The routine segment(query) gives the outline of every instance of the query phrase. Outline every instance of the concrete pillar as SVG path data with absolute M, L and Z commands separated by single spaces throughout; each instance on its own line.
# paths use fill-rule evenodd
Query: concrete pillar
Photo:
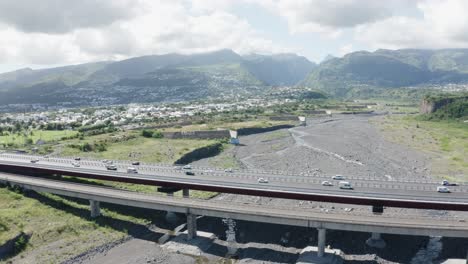
M 185 198 L 189 198 L 190 197 L 189 193 L 189 189 L 187 188 L 185 188 L 181 191 L 183 191 L 183 197 Z
M 319 257 L 323 257 L 325 253 L 326 235 L 326 229 L 324 228 L 318 228 L 318 243 L 317 256 Z
M 177 216 L 174 212 L 168 211 L 166 213 L 165 220 L 169 223 L 174 224 L 178 221 L 178 217 Z M 167 195 L 168 197 L 172 197 L 175 195 L 171 192 L 168 192 Z
M 94 218 L 95 218 L 101 215 L 100 210 L 100 205 L 99 201 L 91 200 L 90 201 L 90 207 L 91 217 Z
M 386 243 L 381 237 L 381 235 L 382 234 L 373 232 L 368 240 L 366 240 L 366 244 L 371 247 L 382 249 L 385 248 L 386 244 Z
M 238 248 L 236 240 L 236 224 L 235 220 L 227 218 L 222 220 L 223 222 L 227 227 L 226 233 L 227 251 L 226 257 L 231 258 L 237 256 L 237 252 Z
M 197 216 L 193 214 L 189 213 L 187 215 L 187 227 L 188 237 L 187 235 L 188 240 L 192 240 L 192 239 L 196 238 L 197 234 Z

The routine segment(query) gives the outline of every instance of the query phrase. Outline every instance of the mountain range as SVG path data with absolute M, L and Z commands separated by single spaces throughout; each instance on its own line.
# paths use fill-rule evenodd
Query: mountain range
M 446 84 L 468 84 L 468 49 L 419 50 L 415 49 L 389 50 L 380 49 L 374 52 L 359 51 L 348 54 L 340 58 L 331 58 L 323 62 L 306 77 L 299 85 L 316 88 L 337 96 L 345 96 L 360 89 L 367 89 L 413 87 L 442 86 Z
M 190 100 L 204 98 L 256 94 L 272 86 L 292 86 L 303 79 L 316 65 L 305 58 L 294 54 L 256 55 L 241 56 L 231 50 L 222 50 L 213 52 L 189 55 L 177 54 L 154 55 L 137 57 L 115 62 L 100 62 L 38 70 L 23 69 L 8 73 L 0 74 L 0 104 L 27 104 L 38 103 L 76 105 L 95 105 L 140 102 L 171 101 Z
M 106 61 L 38 70 L 26 69 L 0 74 L 0 105 L 13 104 L 32 104 L 36 103 L 70 105 L 68 106 L 119 104 L 137 102 L 177 101 L 209 98 L 234 97 L 244 95 L 260 94 L 275 86 L 296 86 L 321 90 L 332 96 L 344 97 L 357 94 L 363 91 L 377 91 L 402 87 L 420 87 L 451 84 L 468 84 L 468 49 L 419 50 L 414 48 L 401 50 L 378 50 L 374 52 L 359 51 L 348 54 L 340 58 L 329 56 L 318 65 L 301 56 L 290 54 L 261 55 L 255 54 L 242 56 L 230 50 L 222 50 L 206 53 L 187 55 L 174 53 L 162 55 L 152 55 L 132 58 L 120 61 Z

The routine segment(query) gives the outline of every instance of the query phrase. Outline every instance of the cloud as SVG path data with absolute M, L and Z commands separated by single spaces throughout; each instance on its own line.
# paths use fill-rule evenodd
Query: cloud
M 345 45 L 340 47 L 338 51 L 338 54 L 339 56 L 343 56 L 354 51 L 353 45 L 351 44 L 347 44 Z
M 356 40 L 366 44 L 373 48 L 388 48 L 392 49 L 405 48 L 449 48 L 466 47 L 468 44 L 468 19 L 465 14 L 464 10 L 468 10 L 468 2 L 461 0 L 450 0 L 446 1 L 436 0 L 425 0 L 418 3 L 417 7 L 423 16 L 419 17 L 413 17 L 395 16 L 367 25 L 360 26 L 356 28 L 355 35 Z
M 24 32 L 45 33 L 65 33 L 78 28 L 94 27 L 108 25 L 116 21 L 129 18 L 137 14 L 136 8 L 138 1 L 124 0 L 84 0 L 74 1 L 52 0 L 16 0 L 12 1 L 0 1 L 0 21 Z
M 122 13 L 121 8 L 127 5 L 127 0 L 105 1 L 110 6 L 104 7 L 103 1 L 97 1 L 96 10 L 89 16 L 85 16 L 90 4 L 90 0 L 74 1 L 45 0 L 44 2 L 57 4 L 64 2 L 75 2 L 67 10 L 80 3 L 84 4 L 73 11 L 67 11 L 64 6 L 51 8 L 51 18 L 49 22 L 45 12 L 39 11 L 35 13 L 37 19 L 31 20 L 40 20 L 39 15 L 46 20 L 34 26 L 27 22 L 26 13 L 31 11 L 22 11 L 14 23 L 0 23 L 0 51 L 0 63 L 49 64 L 81 63 L 90 61 L 123 59 L 129 57 L 151 54 L 160 54 L 172 52 L 186 53 L 203 52 L 229 48 L 241 53 L 259 52 L 264 53 L 290 51 L 275 44 L 271 41 L 261 36 L 246 20 L 221 9 L 206 10 L 200 7 L 196 10 L 184 0 L 138 0 L 138 8 L 128 13 Z M 55 11 L 60 9 L 64 9 L 65 14 L 57 18 Z M 51 21 L 58 18 L 59 25 L 53 26 Z M 13 18 L 5 18 L 1 15 L 0 21 L 9 21 Z M 92 17 L 99 17 L 99 11 L 108 19 Z M 19 4 L 26 0 L 18 0 Z M 11 12 L 15 8 L 9 6 Z
M 276 0 L 263 0 L 258 3 L 282 17 L 288 22 L 289 28 L 292 33 L 305 32 L 314 32 L 325 33 L 330 35 L 337 34 L 336 31 L 348 28 L 352 28 L 359 25 L 371 23 L 393 16 L 396 11 L 404 6 L 411 4 L 409 0 L 378 1 L 372 0 L 331 0 L 327 1 L 319 0 Z

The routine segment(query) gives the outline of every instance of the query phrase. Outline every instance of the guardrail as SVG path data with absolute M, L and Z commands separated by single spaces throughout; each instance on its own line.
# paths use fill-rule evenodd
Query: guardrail
M 350 204 L 374 206 L 382 206 L 406 208 L 446 210 L 463 211 L 468 211 L 468 200 L 464 202 L 428 200 L 419 200 L 398 198 L 368 197 L 346 194 L 341 195 L 312 192 L 286 191 L 288 190 L 247 187 L 237 186 L 228 182 L 208 183 L 200 183 L 192 181 L 184 181 L 184 179 L 173 179 L 169 180 L 156 177 L 152 178 L 146 177 L 133 176 L 123 173 L 113 173 L 105 171 L 86 172 L 75 168 L 60 168 L 52 166 L 12 163 L 0 162 L 0 170 L 11 172 L 50 174 L 64 175 L 103 180 L 158 186 L 193 189 L 196 190 L 238 194 L 279 198 L 303 200 Z

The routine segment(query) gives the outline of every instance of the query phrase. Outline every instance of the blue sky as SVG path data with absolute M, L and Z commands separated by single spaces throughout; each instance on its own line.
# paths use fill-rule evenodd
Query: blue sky
M 468 19 L 464 12 L 468 9 L 468 1 L 462 0 L 246 0 L 82 0 L 78 1 L 56 0 L 17 0 L 0 2 L 0 73 L 26 67 L 40 68 L 107 60 L 118 60 L 150 54 L 162 54 L 171 52 L 188 53 L 208 52 L 220 49 L 231 49 L 241 54 L 257 53 L 266 54 L 287 52 L 296 53 L 318 63 L 328 54 L 339 56 L 358 50 L 417 48 L 431 49 L 468 47 Z

